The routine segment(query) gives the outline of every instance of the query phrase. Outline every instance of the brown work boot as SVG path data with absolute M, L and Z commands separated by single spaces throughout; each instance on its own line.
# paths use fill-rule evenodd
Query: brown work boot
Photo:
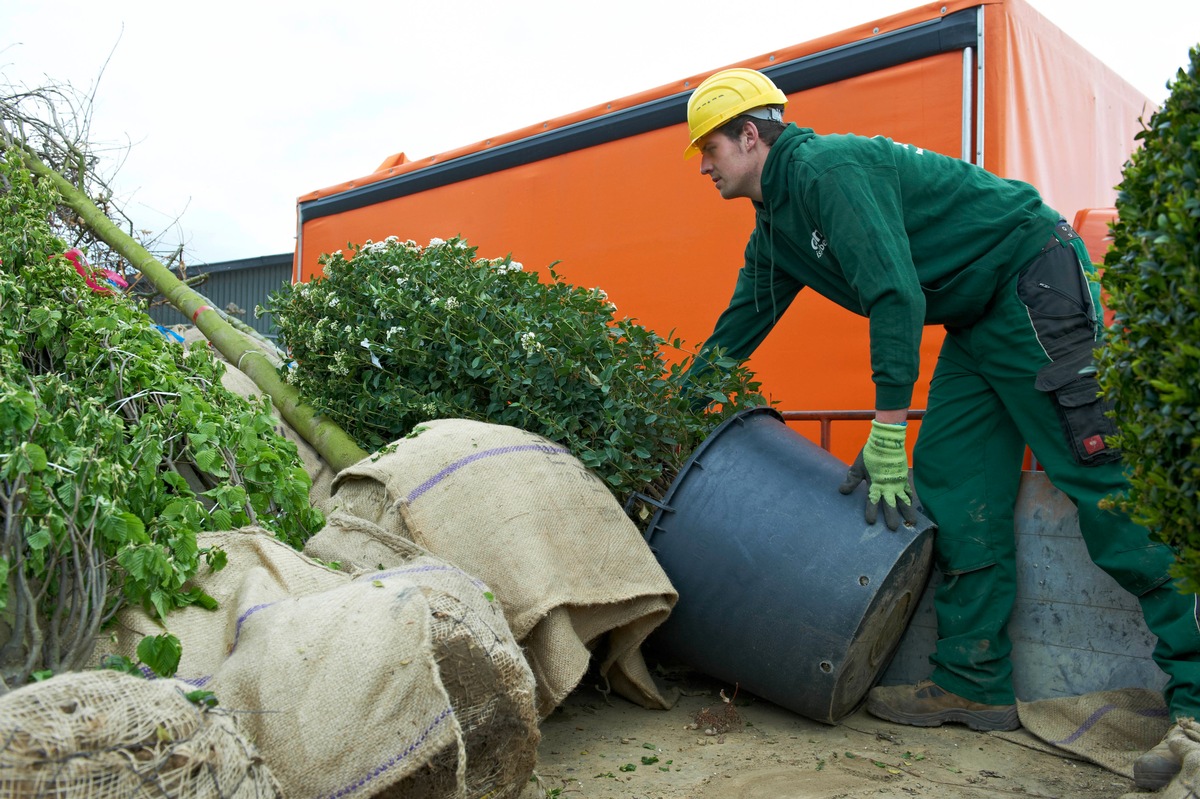
M 1160 743 L 1142 755 L 1134 762 L 1133 773 L 1136 787 L 1143 790 L 1158 790 L 1168 785 L 1181 770 L 1182 762 L 1180 756 L 1169 746 L 1168 739 L 1179 730 L 1179 724 L 1172 726 Z
M 869 692 L 866 708 L 872 714 L 880 718 L 902 724 L 926 727 L 940 726 L 948 722 L 961 723 L 976 731 L 1014 730 L 1020 726 L 1016 704 L 994 705 L 976 703 L 945 690 L 928 679 L 913 685 L 877 686 Z

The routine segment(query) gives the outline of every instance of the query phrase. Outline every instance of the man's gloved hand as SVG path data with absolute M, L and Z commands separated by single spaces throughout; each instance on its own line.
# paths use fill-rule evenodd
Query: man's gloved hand
M 849 494 L 865 479 L 868 483 L 868 496 L 865 508 L 865 521 L 871 525 L 877 521 L 879 505 L 883 507 L 885 522 L 890 530 L 897 530 L 902 516 L 906 524 L 916 524 L 916 515 L 911 503 L 912 495 L 907 456 L 905 448 L 906 426 L 873 421 L 871 432 L 866 443 L 850 468 L 839 490 L 843 494 Z

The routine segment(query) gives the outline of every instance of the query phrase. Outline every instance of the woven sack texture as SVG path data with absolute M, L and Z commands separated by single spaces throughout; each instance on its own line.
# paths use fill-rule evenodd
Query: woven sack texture
M 185 698 L 194 687 L 176 680 L 150 680 L 110 670 L 68 672 L 0 695 L 0 797 L 53 797 L 57 799 L 128 799 L 132 797 L 187 799 L 280 799 L 284 795 L 262 757 L 239 728 L 237 717 L 221 707 L 204 709 Z
M 229 563 L 223 570 L 200 575 L 194 582 L 220 603 L 216 613 L 189 607 L 170 615 L 167 626 L 184 645 L 179 678 L 214 692 L 222 706 L 238 714 L 287 796 L 390 796 L 419 797 L 516 796 L 532 774 L 538 740 L 533 677 L 490 591 L 481 581 L 442 560 L 423 555 L 382 571 L 350 577 L 298 553 L 257 528 L 201 535 L 200 546 L 224 549 Z M 128 657 L 142 637 L 162 630 L 140 610 L 126 609 L 119 618 L 120 632 L 110 648 Z
M 1161 692 L 1138 688 L 1130 688 L 1030 701 L 1018 701 L 1018 711 L 1023 729 L 1011 732 L 995 732 L 990 734 L 1037 749 L 1088 761 L 1131 779 L 1134 760 L 1159 742 L 1169 727 L 1168 713 Z
M 340 472 L 334 481 L 332 503 L 347 514 L 373 523 L 386 532 L 399 550 L 414 544 L 480 578 L 493 589 L 537 679 L 539 714 L 548 715 L 578 684 L 596 653 L 600 674 L 619 694 L 646 707 L 667 708 L 674 702 L 659 691 L 647 668 L 640 649 L 648 635 L 664 621 L 679 597 L 645 541 L 604 483 L 562 446 L 519 428 L 461 419 L 430 421 L 383 451 Z M 324 559 L 350 558 L 349 566 L 371 568 L 389 563 L 353 560 L 355 542 L 332 541 L 339 528 L 330 525 L 307 542 L 306 551 Z

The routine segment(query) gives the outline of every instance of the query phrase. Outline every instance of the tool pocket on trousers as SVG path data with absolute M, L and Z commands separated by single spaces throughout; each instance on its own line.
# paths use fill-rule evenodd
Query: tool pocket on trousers
M 1069 247 L 1058 247 L 1047 252 L 1035 259 L 1018 278 L 1017 295 L 1027 308 L 1029 317 L 1041 346 L 1054 362 L 1095 345 L 1096 321 L 1090 288 L 1073 249 Z
M 969 573 L 993 566 L 999 561 L 995 552 L 985 541 L 966 539 L 952 540 L 935 537 L 935 545 L 934 562 L 939 572 L 948 577 Z
M 1001 514 L 1001 518 L 1007 520 L 1007 524 L 995 520 L 996 514 L 989 489 L 989 476 L 986 470 L 979 469 L 966 473 L 960 469 L 958 484 L 924 498 L 927 511 L 938 526 L 934 539 L 934 561 L 939 571 L 946 575 L 968 573 L 997 564 L 999 557 L 994 541 L 1012 538 L 1012 519 Z
M 1079 465 L 1092 466 L 1113 462 L 1121 458 L 1121 450 L 1109 444 L 1109 438 L 1117 433 L 1115 422 L 1106 414 L 1112 405 L 1102 398 L 1089 353 L 1087 359 L 1077 357 L 1067 361 L 1051 363 L 1039 371 L 1035 384 L 1039 390 L 1049 393 L 1054 400 L 1060 423 L 1072 453 Z

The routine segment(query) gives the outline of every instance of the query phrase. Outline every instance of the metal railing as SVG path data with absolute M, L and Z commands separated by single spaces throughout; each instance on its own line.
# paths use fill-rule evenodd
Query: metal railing
M 875 410 L 814 410 L 812 411 L 780 411 L 786 422 L 799 421 L 809 422 L 816 421 L 820 423 L 820 446 L 829 452 L 831 441 L 831 426 L 834 421 L 871 420 L 875 417 Z M 925 409 L 910 409 L 907 416 L 908 420 L 920 420 L 925 414 Z

